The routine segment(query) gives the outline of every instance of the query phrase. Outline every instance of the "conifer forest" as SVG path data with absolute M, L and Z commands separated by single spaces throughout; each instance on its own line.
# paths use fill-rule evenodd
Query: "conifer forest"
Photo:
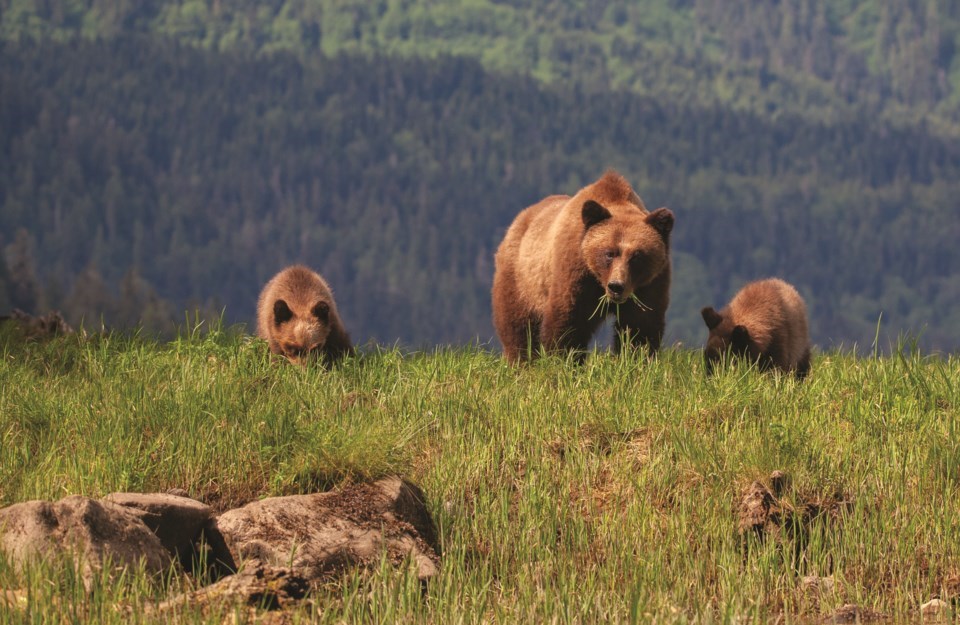
M 626 176 L 650 209 L 667 205 L 676 215 L 673 243 L 674 274 L 666 340 L 699 346 L 706 335 L 699 308 L 723 305 L 748 280 L 777 275 L 796 285 L 809 306 L 812 338 L 820 346 L 886 347 L 907 336 L 927 350 L 957 351 L 960 342 L 960 4 L 926 0 L 753 0 L 732 5 L 722 0 L 583 0 L 575 2 L 468 0 L 438 3 L 415 0 L 248 0 L 50 1 L 0 0 L 0 311 L 60 309 L 71 323 L 171 335 L 190 317 L 253 325 L 257 293 L 275 271 L 298 261 L 324 274 L 355 342 L 415 347 L 478 342 L 498 349 L 489 317 L 493 254 L 516 213 L 548 194 L 572 194 L 612 167 Z

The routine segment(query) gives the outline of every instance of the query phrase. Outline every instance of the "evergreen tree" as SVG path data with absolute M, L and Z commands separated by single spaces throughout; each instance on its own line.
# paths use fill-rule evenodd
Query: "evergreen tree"
M 11 306 L 33 315 L 40 314 L 40 295 L 37 281 L 30 234 L 23 228 L 19 228 L 16 233 L 14 240 L 6 249 L 8 280 L 8 286 L 7 290 Z
M 112 321 L 116 316 L 117 303 L 106 282 L 95 265 L 89 265 L 75 278 L 73 286 L 64 303 L 62 313 L 69 323 L 76 328 L 82 327 L 89 331 L 100 331 L 112 326 Z

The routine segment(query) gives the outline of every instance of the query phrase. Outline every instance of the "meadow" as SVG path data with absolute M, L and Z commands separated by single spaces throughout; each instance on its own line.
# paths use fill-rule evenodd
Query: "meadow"
M 412 568 L 377 567 L 332 578 L 284 618 L 284 622 L 348 623 L 811 622 L 851 602 L 898 619 L 919 620 L 919 605 L 937 596 L 950 600 L 960 591 L 960 357 L 923 355 L 906 343 L 888 355 L 852 350 L 817 352 L 806 383 L 737 364 L 708 379 L 699 350 L 674 345 L 650 360 L 645 353 L 592 353 L 583 366 L 555 356 L 515 370 L 490 346 L 446 348 L 416 353 L 372 346 L 330 371 L 289 366 L 269 358 L 264 343 L 233 330 L 198 328 L 169 343 L 119 335 L 67 336 L 44 342 L 24 342 L 6 330 L 0 339 L 0 507 L 30 499 L 181 488 L 220 511 L 264 496 L 309 492 L 398 473 L 422 486 L 438 529 L 442 551 L 441 573 L 423 591 Z M 0 558 L 0 622 L 164 623 L 147 609 L 152 603 L 203 581 L 173 574 L 159 581 L 135 572 L 99 581 L 90 594 L 64 563 L 41 563 L 19 572 Z M 762 538 L 738 531 L 738 506 L 744 489 L 757 480 L 770 487 L 774 470 L 787 474 L 777 505 L 783 528 Z M 177 621 L 218 623 L 250 617 L 237 605 L 216 612 L 183 609 Z

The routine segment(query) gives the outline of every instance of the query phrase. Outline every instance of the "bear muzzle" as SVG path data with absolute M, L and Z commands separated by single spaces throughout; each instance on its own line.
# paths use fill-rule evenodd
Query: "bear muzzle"
M 629 299 L 630 295 L 626 290 L 625 286 L 622 282 L 616 281 L 609 281 L 606 286 L 606 293 L 609 299 L 611 300 L 616 304 L 621 304 L 625 302 Z

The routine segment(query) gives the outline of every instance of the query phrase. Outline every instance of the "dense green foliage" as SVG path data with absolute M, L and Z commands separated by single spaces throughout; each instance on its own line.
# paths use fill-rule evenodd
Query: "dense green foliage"
M 25 344 L 0 338 L 0 506 L 31 498 L 58 499 L 73 492 L 97 497 L 117 490 L 160 491 L 177 486 L 221 509 L 267 495 L 306 492 L 398 471 L 421 485 L 438 526 L 443 555 L 442 571 L 422 595 L 414 570 L 382 569 L 335 578 L 306 602 L 301 617 L 319 622 L 522 623 L 541 622 L 771 622 L 782 612 L 790 622 L 809 622 L 847 602 L 882 610 L 897 622 L 917 620 L 917 607 L 937 594 L 949 600 L 960 578 L 960 438 L 960 361 L 903 351 L 879 360 L 832 352 L 817 356 L 808 382 L 733 367 L 708 380 L 696 351 L 668 349 L 654 362 L 637 353 L 592 355 L 582 367 L 552 357 L 517 372 L 491 351 L 446 350 L 406 357 L 393 349 L 351 358 L 329 372 L 271 362 L 261 341 L 215 331 L 162 345 L 110 336 Z M 89 596 L 75 577 L 42 566 L 20 575 L 0 560 L 0 587 L 32 597 L 19 608 L 0 601 L 0 622 L 28 622 L 125 623 L 149 620 L 144 606 L 167 588 L 138 576 L 103 583 Z M 738 539 L 735 506 L 742 489 L 756 479 L 768 483 L 774 469 L 790 476 L 780 506 L 798 522 L 767 542 Z M 821 595 L 804 587 L 803 575 L 833 576 L 835 587 Z M 189 614 L 183 622 L 222 622 L 218 615 Z
M 822 2 L 815 0 L 753 0 L 732 5 L 726 0 L 585 0 L 558 3 L 547 0 L 461 0 L 438 2 L 417 0 L 234 0 L 62 1 L 0 0 L 0 37 L 109 38 L 129 31 L 165 36 L 213 50 L 290 51 L 304 56 L 345 52 L 412 56 L 463 55 L 481 60 L 487 69 L 528 73 L 551 83 L 577 82 L 605 88 L 625 88 L 686 106 L 722 103 L 768 115 L 787 110 L 823 120 L 854 112 L 916 120 L 930 112 L 955 130 L 960 117 L 960 59 L 956 54 L 960 29 L 960 4 L 938 0 L 849 0 Z
M 922 332 L 923 346 L 955 350 L 960 343 L 960 226 L 955 199 L 960 191 L 960 142 L 939 137 L 925 126 L 900 127 L 860 118 L 825 125 L 786 115 L 773 120 L 727 109 L 684 107 L 629 93 L 542 86 L 530 78 L 490 74 L 474 61 L 447 57 L 430 61 L 351 57 L 322 58 L 308 62 L 286 54 L 213 53 L 180 44 L 139 38 L 116 38 L 106 42 L 4 44 L 0 53 L 0 234 L 5 240 L 8 278 L 0 270 L 0 297 L 24 308 L 61 307 L 71 320 L 127 327 L 141 321 L 150 331 L 172 327 L 184 308 L 199 307 L 212 317 L 225 305 L 227 321 L 250 322 L 259 287 L 288 262 L 307 262 L 329 278 L 354 339 L 418 345 L 491 338 L 489 295 L 493 253 L 507 225 L 521 208 L 549 193 L 572 193 L 612 166 L 626 175 L 651 207 L 668 204 L 676 213 L 674 293 L 667 339 L 699 342 L 705 333 L 697 312 L 704 304 L 721 305 L 747 280 L 776 274 L 796 284 L 808 299 L 815 341 L 871 344 L 882 312 L 882 345 L 902 331 Z

